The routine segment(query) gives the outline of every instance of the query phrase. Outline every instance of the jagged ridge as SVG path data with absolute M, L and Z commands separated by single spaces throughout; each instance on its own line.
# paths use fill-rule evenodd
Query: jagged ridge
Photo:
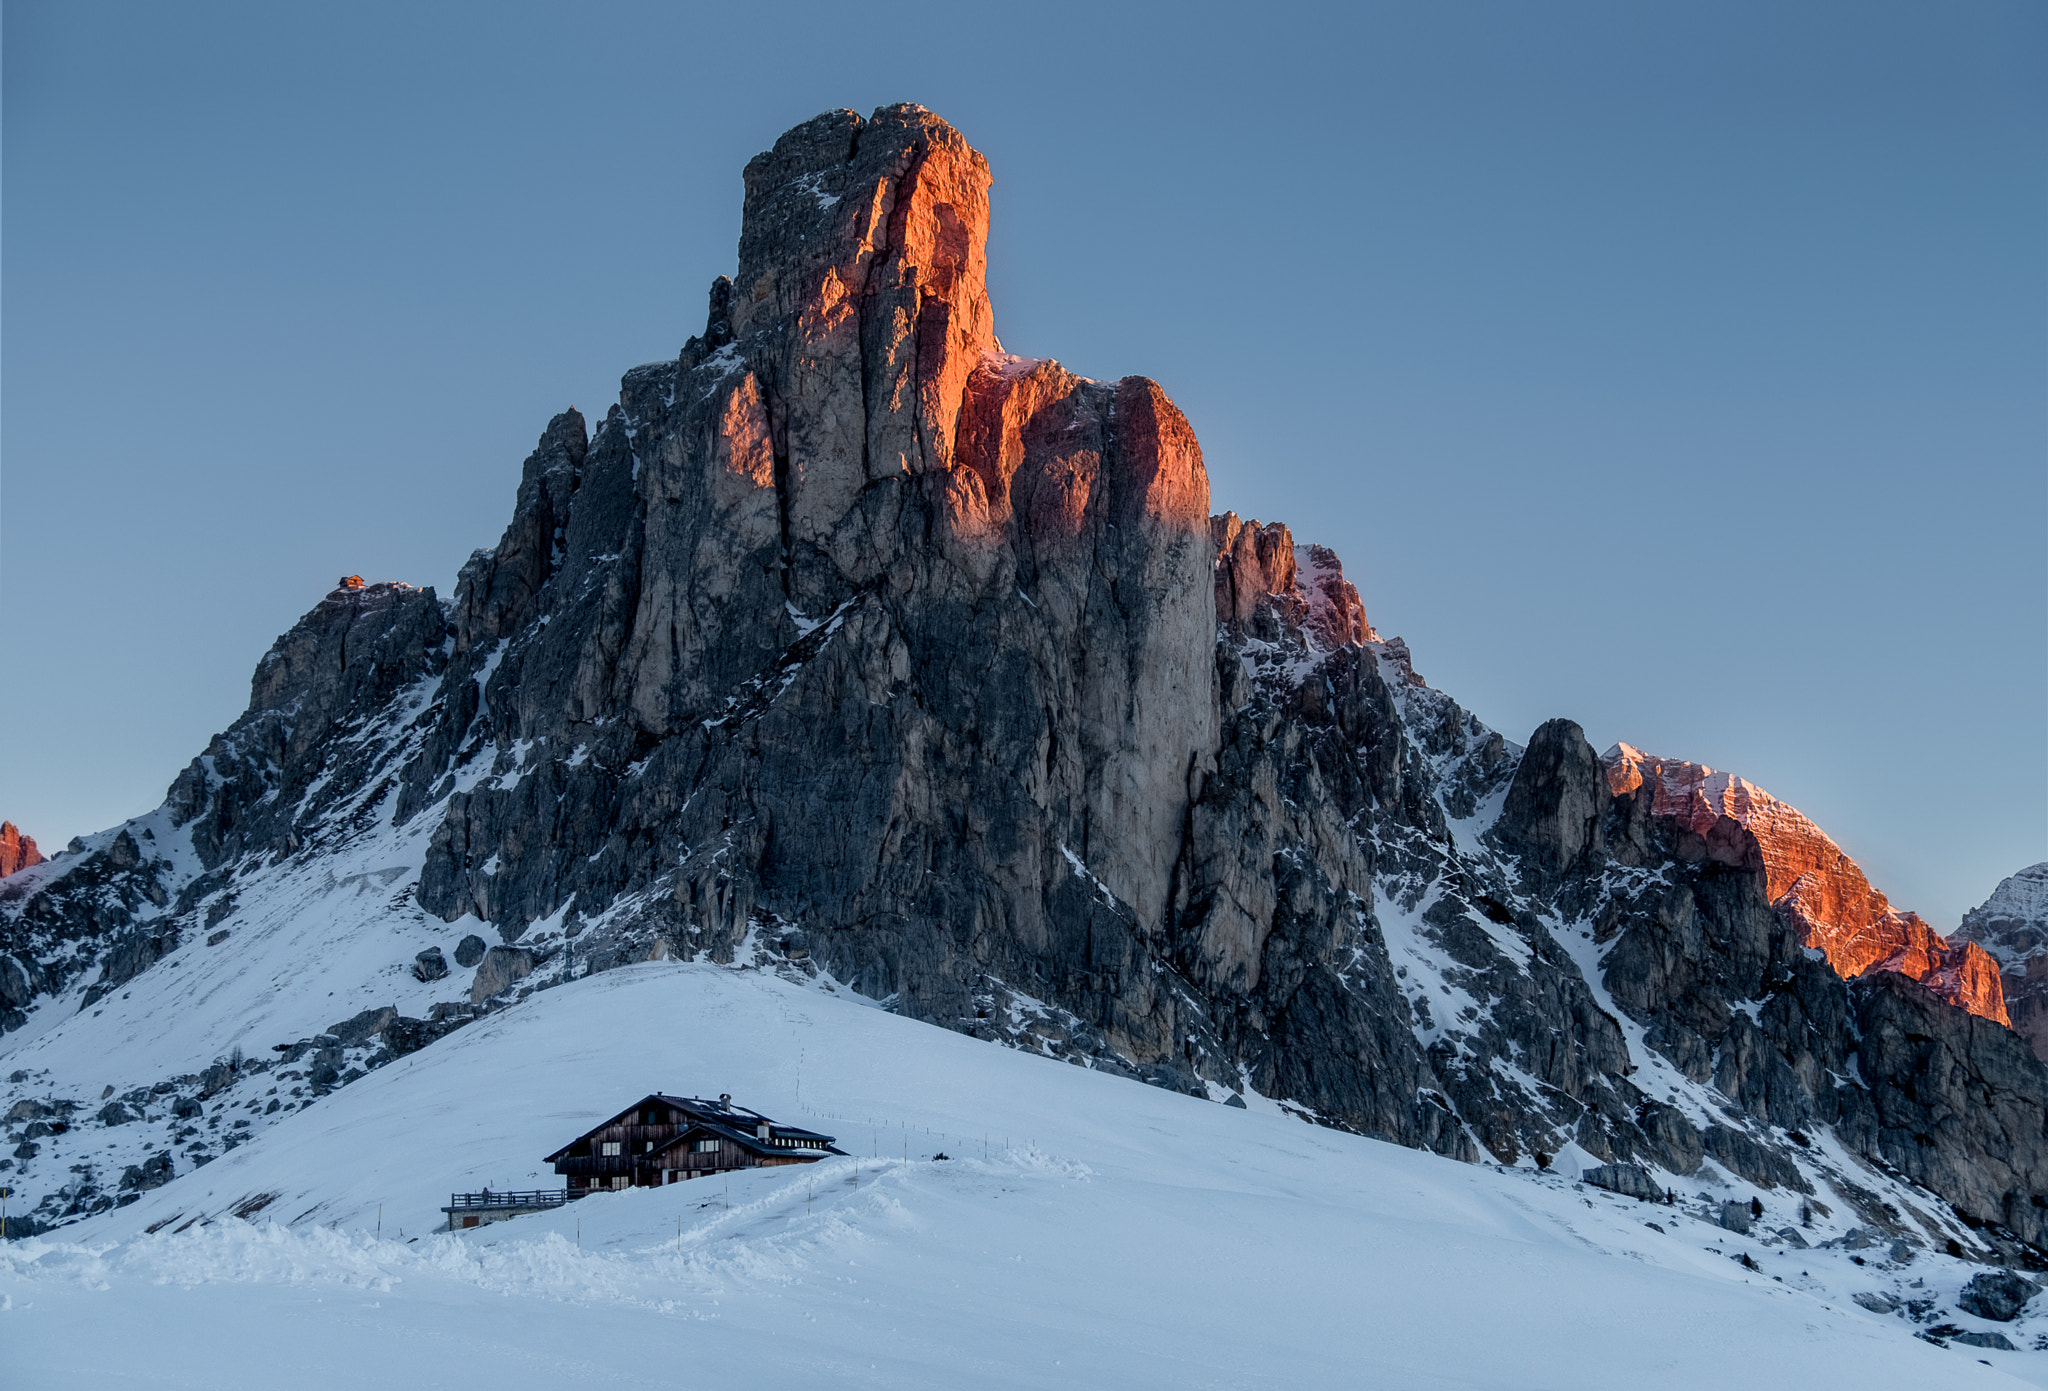
M 1920 982 L 1939 997 L 1971 1012 L 2010 1027 L 1997 961 L 1973 941 L 1948 942 L 1916 914 L 1895 909 L 1839 846 L 1808 818 L 1744 779 L 1697 764 L 1648 756 L 1627 744 L 1616 744 L 1603 757 L 1611 790 L 1618 796 L 1649 786 L 1653 816 L 1678 822 L 1704 842 L 1709 853 L 1739 864 L 1752 852 L 1761 855 L 1769 900 L 1796 927 L 1802 945 L 1822 951 L 1839 975 L 1849 979 L 1873 971 L 1890 971 Z

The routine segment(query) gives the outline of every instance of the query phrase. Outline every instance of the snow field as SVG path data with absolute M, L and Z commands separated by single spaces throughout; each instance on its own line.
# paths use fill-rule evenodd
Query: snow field
M 1769 1250 L 1666 1209 L 1221 1106 L 979 1042 L 760 973 L 650 962 L 539 993 L 363 1078 L 193 1173 L 61 1235 L 0 1247 L 0 1380 L 11 1388 L 141 1385 L 214 1388 L 371 1385 L 520 1388 L 610 1382 L 1033 1387 L 1877 1387 L 2048 1384 L 2048 1355 L 1933 1348 L 1847 1299 L 1878 1282 L 1841 1252 Z M 652 1090 L 717 1095 L 838 1136 L 849 1158 L 585 1199 L 566 1208 L 453 1235 L 426 1235 L 451 1189 L 554 1187 L 539 1157 Z M 1969 1271 L 1922 1256 L 1926 1280 L 1949 1297 Z

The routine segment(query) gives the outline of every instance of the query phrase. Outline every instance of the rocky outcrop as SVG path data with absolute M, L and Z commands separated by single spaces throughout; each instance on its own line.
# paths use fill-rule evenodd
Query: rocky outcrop
M 1640 1165 L 1629 1163 L 1596 1166 L 1581 1172 L 1580 1181 L 1589 1185 L 1643 1201 L 1658 1202 L 1665 1200 L 1665 1192 Z
M 40 852 L 33 838 L 23 835 L 13 822 L 0 822 L 0 879 L 12 875 L 18 871 L 45 862 Z
M 535 954 L 525 949 L 493 945 L 483 956 L 471 984 L 470 1003 L 479 1004 L 501 993 L 532 973 L 536 962 Z
M 1601 822 L 1608 800 L 1598 761 L 1593 758 L 1580 726 L 1568 720 L 1552 720 L 1536 729 L 1511 782 L 1497 832 L 1505 846 L 1517 852 L 1526 866 L 1540 873 L 1554 876 L 1598 858 L 1604 849 Z
M 1958 1306 L 1976 1316 L 1997 1322 L 2010 1322 L 2017 1318 L 2029 1301 L 2041 1291 L 2039 1286 L 2011 1271 L 1985 1272 L 1972 1277 L 1957 1297 Z
M 1966 913 L 1953 937 L 1982 947 L 1998 963 L 2006 1006 L 2014 1030 L 2027 1040 L 2037 1057 L 2048 1058 L 2048 861 L 2028 867 L 2002 881 L 1984 903 Z
M 1618 796 L 1646 788 L 1651 796 L 1649 815 L 1674 822 L 1699 841 L 1706 855 L 1739 864 L 1753 841 L 1765 871 L 1770 901 L 1796 926 L 1802 944 L 1822 951 L 1839 974 L 1849 979 L 1874 970 L 1891 971 L 1920 982 L 1942 998 L 2001 1024 L 2010 1024 L 1997 962 L 1974 942 L 1945 940 L 1917 915 L 1895 909 L 1845 853 L 1809 819 L 1744 779 L 1699 765 L 1647 755 L 1627 744 L 1616 744 L 1603 758 L 1611 790 Z
M 1216 552 L 1215 597 L 1219 622 L 1234 636 L 1272 642 L 1289 632 L 1306 633 L 1321 647 L 1333 649 L 1377 640 L 1356 587 L 1344 578 L 1341 563 L 1333 552 L 1321 545 L 1297 545 L 1287 525 L 1243 521 L 1232 511 L 1210 519 L 1211 540 Z

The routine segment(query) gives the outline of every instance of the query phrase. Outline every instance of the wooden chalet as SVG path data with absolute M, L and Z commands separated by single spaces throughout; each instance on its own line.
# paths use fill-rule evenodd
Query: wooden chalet
M 732 1105 L 729 1094 L 712 1101 L 653 1093 L 545 1158 L 566 1181 L 569 1198 L 597 1191 L 661 1185 L 748 1168 L 808 1163 L 845 1152 L 834 1147 L 832 1137 L 777 1123 L 760 1113 Z

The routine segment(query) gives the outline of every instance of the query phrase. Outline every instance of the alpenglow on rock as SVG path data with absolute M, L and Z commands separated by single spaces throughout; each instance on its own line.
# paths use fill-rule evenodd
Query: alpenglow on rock
M 346 584 L 326 596 L 258 665 L 249 709 L 175 782 L 165 806 L 8 882 L 0 909 L 0 1029 L 74 998 L 111 1011 L 151 1009 L 151 982 L 218 930 L 234 933 L 207 971 L 268 951 L 382 963 L 270 1046 L 323 1058 L 322 1089 L 423 1046 L 495 1007 L 592 971 L 669 957 L 780 971 L 864 995 L 912 1018 L 1227 1103 L 1259 1093 L 1302 1117 L 1458 1157 L 1599 1173 L 1650 1195 L 1689 1177 L 1838 1200 L 1889 1237 L 2008 1253 L 2048 1237 L 2048 1073 L 2011 1032 L 1886 969 L 1845 981 L 1780 914 L 1766 845 L 1742 818 L 1672 816 L 1651 782 L 1619 785 L 1570 720 L 1546 722 L 1522 749 L 1424 682 L 1401 639 L 1381 639 L 1335 555 L 1277 524 L 1213 514 L 1199 442 L 1159 385 L 1141 377 L 1096 382 L 999 344 L 985 284 L 989 169 L 958 133 L 922 107 L 812 119 L 748 164 L 736 276 L 713 281 L 706 326 L 671 360 L 634 368 L 594 432 L 573 409 L 550 420 L 524 469 L 505 536 L 464 565 L 452 603 L 397 583 Z M 341 1004 L 379 1024 L 380 1052 L 321 1032 Z M 77 1206 L 79 1187 L 46 1155 L 18 1181 Z
M 43 858 L 33 838 L 23 835 L 12 822 L 0 822 L 0 879 L 9 876 L 20 870 L 43 862 Z
M 1770 900 L 1798 930 L 1802 944 L 1822 951 L 1839 974 L 1851 978 L 1872 970 L 1892 971 L 1920 982 L 1937 995 L 1973 1013 L 2010 1025 L 1997 961 L 1974 941 L 1946 941 L 1916 914 L 1895 909 L 1848 855 L 1810 819 L 1742 778 L 1696 764 L 1650 756 L 1626 744 L 1616 744 L 1603 758 L 1611 790 L 1618 796 L 1648 788 L 1653 817 L 1674 821 L 1699 838 L 1710 856 L 1730 856 L 1733 863 L 1760 852 Z

